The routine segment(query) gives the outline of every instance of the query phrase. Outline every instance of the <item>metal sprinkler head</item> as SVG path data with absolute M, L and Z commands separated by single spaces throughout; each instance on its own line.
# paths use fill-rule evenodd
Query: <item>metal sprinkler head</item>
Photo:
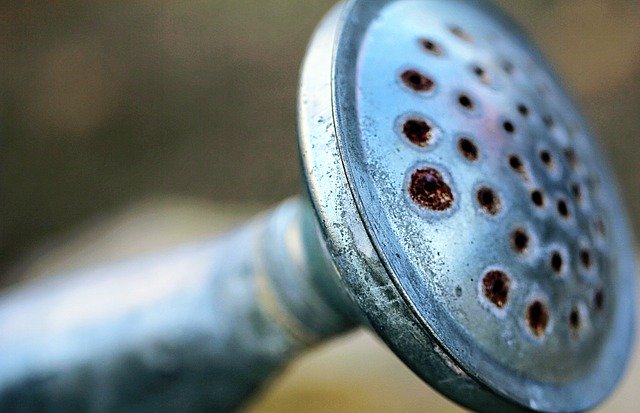
M 334 7 L 316 31 L 303 66 L 299 102 L 299 137 L 308 199 L 293 199 L 221 238 L 45 280 L 0 294 L 0 411 L 230 411 L 239 406 L 291 358 L 310 346 L 363 324 L 369 325 L 418 376 L 456 402 L 482 412 L 526 411 L 573 412 L 594 407 L 614 389 L 628 361 L 634 329 L 634 277 L 633 240 L 613 179 L 582 117 L 538 52 L 508 18 L 483 0 L 352 0 Z
M 536 48 L 505 14 L 483 1 L 447 0 L 370 0 L 349 2 L 334 9 L 318 27 L 303 67 L 299 104 L 300 144 L 309 195 L 341 277 L 371 325 L 403 361 L 422 379 L 459 403 L 477 410 L 520 409 L 560 412 L 578 411 L 593 407 L 611 392 L 624 370 L 630 352 L 634 328 L 633 315 L 634 268 L 632 240 L 614 180 L 580 113 Z

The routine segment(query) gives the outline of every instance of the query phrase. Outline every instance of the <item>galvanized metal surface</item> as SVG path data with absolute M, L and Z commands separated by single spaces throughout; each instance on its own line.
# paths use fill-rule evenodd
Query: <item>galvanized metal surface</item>
M 330 275 L 333 270 L 318 242 L 315 225 L 308 207 L 297 199 L 285 203 L 274 212 L 221 239 L 59 278 L 4 294 L 0 301 L 0 412 L 67 411 L 229 411 L 243 403 L 267 379 L 284 367 L 288 360 L 312 344 L 347 330 L 353 325 L 341 291 L 335 292 Z
M 633 335 L 633 244 L 614 183 L 583 119 L 534 47 L 503 15 L 483 2 L 447 1 L 358 1 L 349 3 L 335 35 L 337 44 L 333 57 L 319 57 L 313 45 L 303 78 L 301 141 L 310 190 L 333 253 L 339 257 L 338 268 L 379 334 L 421 377 L 461 403 L 478 410 L 494 410 L 502 397 L 517 406 L 546 411 L 576 411 L 594 406 L 610 393 L 626 366 Z M 452 358 L 448 375 L 427 359 L 426 352 Z M 465 388 L 464 383 L 443 384 L 466 374 L 474 378 L 462 394 L 452 394 L 452 388 Z M 492 401 L 485 389 L 496 394 Z

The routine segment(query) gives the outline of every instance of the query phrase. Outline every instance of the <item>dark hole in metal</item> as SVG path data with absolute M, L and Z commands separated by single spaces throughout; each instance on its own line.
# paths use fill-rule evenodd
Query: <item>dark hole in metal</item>
M 564 155 L 567 160 L 572 167 L 574 168 L 578 165 L 577 156 L 575 152 L 572 148 L 566 148 L 564 151 Z
M 426 76 L 415 70 L 408 70 L 402 73 L 401 78 L 405 85 L 414 90 L 420 92 L 424 92 L 432 90 L 435 86 L 435 82 L 431 79 Z
M 571 191 L 573 196 L 576 201 L 581 201 L 582 199 L 582 191 L 581 186 L 577 183 L 575 183 L 571 185 Z
M 420 43 L 425 50 L 430 53 L 436 55 L 440 55 L 442 54 L 442 50 L 440 46 L 436 43 L 433 41 L 429 39 L 422 39 L 421 38 Z
M 486 70 L 479 66 L 475 65 L 472 69 L 474 74 L 477 76 L 480 81 L 486 84 L 490 84 L 491 80 Z
M 464 108 L 468 110 L 473 110 L 475 106 L 473 102 L 470 97 L 464 94 L 460 94 L 462 95 L 459 95 L 458 100 L 459 104 Z
M 581 263 L 582 264 L 584 268 L 590 268 L 592 264 L 591 254 L 589 250 L 587 249 L 581 249 L 579 254 Z
M 602 289 L 598 289 L 595 293 L 593 298 L 594 304 L 596 310 L 600 311 L 604 308 L 604 304 L 605 300 L 604 293 Z
M 545 166 L 549 168 L 553 167 L 553 160 L 551 154 L 546 150 L 544 150 L 540 152 L 540 157 L 541 161 L 545 164 Z
M 530 329 L 535 336 L 540 337 L 544 334 L 549 320 L 549 315 L 548 310 L 545 305 L 541 302 L 536 300 L 528 306 L 526 314 L 526 318 Z
M 571 329 L 574 333 L 575 334 L 577 333 L 581 326 L 581 322 L 580 311 L 575 307 L 570 311 L 569 321 Z
M 523 116 L 525 116 L 525 117 L 529 115 L 529 108 L 524 104 L 519 104 L 517 107 L 519 113 Z
M 566 201 L 562 199 L 558 201 L 557 206 L 558 213 L 564 218 L 568 218 L 570 215 L 569 209 L 567 204 Z
M 554 271 L 558 273 L 562 271 L 563 263 L 563 259 L 561 253 L 555 250 L 552 254 L 550 262 L 551 266 Z
M 512 237 L 512 241 L 514 249 L 519 253 L 523 253 L 527 251 L 529 244 L 529 237 L 525 230 L 521 229 L 518 229 L 513 232 Z
M 503 128 L 507 133 L 511 134 L 515 132 L 515 125 L 510 121 L 507 121 L 503 122 Z
M 414 144 L 421 147 L 427 146 L 432 137 L 432 128 L 426 121 L 418 119 L 410 119 L 405 122 L 403 126 L 403 132 L 406 137 Z
M 432 168 L 426 168 L 418 170 L 412 174 L 409 191 L 412 198 L 419 205 L 435 211 L 443 211 L 448 209 L 452 206 L 454 198 L 451 188 L 444 180 L 441 174 L 436 170 Z
M 458 142 L 458 149 L 467 160 L 473 161 L 477 160 L 478 156 L 478 149 L 474 143 L 470 140 L 466 138 L 461 138 Z
M 478 190 L 477 195 L 477 199 L 481 207 L 488 213 L 492 215 L 496 214 L 500 211 L 501 207 L 501 203 L 499 198 L 493 189 L 487 187 L 483 187 Z
M 539 190 L 533 190 L 531 194 L 531 199 L 534 204 L 538 207 L 543 207 L 544 205 L 544 197 L 543 193 Z
M 511 281 L 508 275 L 501 271 L 489 271 L 484 277 L 482 282 L 485 296 L 495 305 L 499 308 L 503 308 L 506 304 L 510 288 Z

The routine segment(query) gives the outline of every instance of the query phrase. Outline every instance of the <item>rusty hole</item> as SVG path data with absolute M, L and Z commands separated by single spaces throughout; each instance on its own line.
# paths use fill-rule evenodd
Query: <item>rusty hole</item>
M 471 43 L 473 42 L 473 38 L 461 28 L 458 26 L 450 26 L 449 29 L 452 34 L 461 39 L 467 42 Z
M 562 254 L 558 251 L 554 251 L 551 256 L 550 263 L 551 267 L 556 273 L 560 273 L 562 271 L 563 267 L 563 261 Z
M 472 68 L 473 72 L 476 76 L 482 83 L 489 84 L 491 83 L 491 79 L 489 75 L 485 69 L 475 64 Z
M 553 168 L 553 159 L 549 151 L 545 150 L 541 150 L 539 155 L 542 162 L 546 167 L 550 169 Z
M 526 105 L 521 103 L 517 105 L 517 109 L 520 114 L 525 117 L 527 117 L 529 114 L 529 109 Z
M 402 73 L 401 78 L 405 85 L 417 92 L 424 92 L 432 90 L 435 86 L 435 82 L 430 78 L 415 70 L 408 70 Z
M 580 184 L 576 183 L 573 183 L 571 186 L 571 192 L 575 200 L 579 202 L 582 201 L 582 190 Z
M 512 245 L 515 250 L 519 253 L 525 253 L 529 247 L 530 239 L 528 233 L 523 229 L 519 228 L 514 231 L 512 235 Z
M 412 174 L 409 191 L 412 199 L 420 206 L 436 211 L 443 211 L 448 209 L 452 206 L 454 198 L 451 188 L 444 180 L 441 174 L 436 170 L 432 168 L 419 169 Z
M 465 138 L 461 138 L 458 142 L 458 148 L 462 155 L 467 159 L 471 161 L 474 161 L 478 159 L 478 149 L 476 145 L 469 139 Z
M 483 187 L 478 190 L 477 194 L 477 198 L 478 202 L 484 211 L 491 215 L 495 215 L 499 212 L 501 208 L 501 204 L 500 200 L 498 196 L 493 189 L 487 187 Z
M 578 333 L 581 327 L 581 317 L 579 309 L 577 307 L 573 307 L 570 313 L 569 317 L 569 321 L 570 327 L 574 335 Z
M 594 294 L 593 300 L 595 309 L 600 312 L 604 307 L 605 301 L 604 291 L 602 289 L 598 289 Z
M 482 282 L 485 296 L 495 305 L 499 308 L 503 308 L 507 303 L 511 282 L 511 281 L 508 275 L 501 271 L 489 271 L 484 277 Z
M 566 201 L 562 199 L 560 199 L 557 203 L 557 210 L 561 217 L 565 218 L 566 219 L 570 217 L 570 213 L 568 205 Z
M 503 128 L 507 133 L 512 134 L 515 132 L 515 126 L 513 122 L 507 120 L 503 122 Z
M 432 128 L 426 121 L 418 119 L 410 119 L 405 122 L 403 126 L 403 132 L 406 137 L 414 144 L 418 146 L 423 147 L 427 146 L 432 138 Z
M 520 174 L 524 176 L 526 176 L 526 171 L 523 163 L 521 159 L 516 155 L 511 155 L 509 158 L 509 164 L 511 168 Z
M 429 39 L 422 39 L 421 38 L 420 43 L 423 48 L 423 49 L 432 54 L 437 55 L 442 55 L 443 52 L 440 46 L 435 42 Z
M 589 250 L 585 248 L 584 248 L 579 251 L 580 261 L 583 267 L 587 269 L 591 268 L 592 262 L 591 254 Z
M 543 207 L 545 202 L 543 193 L 539 190 L 535 190 L 531 192 L 531 199 L 534 205 L 538 207 Z
M 473 101 L 469 96 L 465 94 L 462 94 L 458 96 L 458 103 L 465 109 L 470 111 L 474 109 L 475 105 Z
M 548 310 L 545 304 L 540 301 L 536 300 L 530 304 L 527 308 L 526 315 L 527 322 L 530 329 L 533 334 L 537 337 L 543 336 L 546 330 L 549 320 L 549 315 Z

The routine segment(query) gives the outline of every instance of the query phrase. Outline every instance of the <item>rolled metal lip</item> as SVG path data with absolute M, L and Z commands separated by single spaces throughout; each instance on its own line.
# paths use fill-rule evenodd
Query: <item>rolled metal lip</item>
M 385 224 L 384 208 L 375 198 L 357 142 L 363 133 L 359 125 L 356 94 L 359 76 L 358 57 L 370 26 L 388 6 L 399 3 L 426 4 L 434 1 L 372 0 L 349 2 L 334 9 L 317 29 L 303 68 L 299 100 L 299 139 L 308 192 L 340 275 L 371 324 L 399 357 L 427 382 L 459 403 L 477 410 L 504 409 L 508 410 L 575 411 L 591 408 L 603 400 L 613 389 L 623 373 L 631 351 L 634 332 L 634 259 L 629 226 L 614 183 L 603 160 L 597 159 L 605 177 L 609 211 L 621 212 L 609 216 L 612 223 L 610 230 L 615 244 L 616 264 L 615 318 L 604 344 L 588 372 L 579 377 L 562 383 L 537 380 L 498 363 L 443 315 L 447 312 L 446 303 L 440 303 L 416 289 L 410 279 L 415 272 L 408 257 L 394 244 L 399 242 Z M 547 69 L 545 61 L 518 28 L 496 8 L 483 1 L 473 3 L 479 12 L 492 15 L 527 47 L 538 64 Z M 452 7 L 460 1 L 450 1 Z

